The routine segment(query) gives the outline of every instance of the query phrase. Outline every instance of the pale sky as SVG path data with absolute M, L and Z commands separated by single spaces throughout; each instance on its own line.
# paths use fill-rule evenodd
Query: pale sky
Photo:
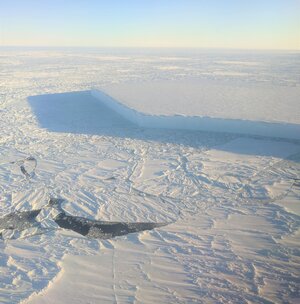
M 300 50 L 300 0 L 0 0 L 0 46 L 69 46 L 92 47 L 189 47 L 222 48 L 273 49 Z

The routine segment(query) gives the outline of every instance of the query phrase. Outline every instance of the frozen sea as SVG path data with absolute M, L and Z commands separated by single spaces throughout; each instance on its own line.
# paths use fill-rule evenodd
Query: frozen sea
M 163 227 L 105 240 L 86 237 L 73 231 L 60 228 L 49 218 L 50 212 L 38 217 L 39 227 L 16 225 L 18 229 L 2 229 L 0 244 L 0 303 L 299 303 L 300 251 L 300 201 L 300 54 L 296 52 L 244 51 L 232 50 L 116 49 L 0 48 L 0 218 L 12 212 L 45 209 L 50 196 L 64 199 L 63 209 L 73 215 L 102 221 L 170 223 Z

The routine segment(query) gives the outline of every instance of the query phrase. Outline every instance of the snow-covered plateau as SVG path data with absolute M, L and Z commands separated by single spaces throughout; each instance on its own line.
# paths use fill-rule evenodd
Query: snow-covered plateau
M 295 52 L 265 52 L 200 50 L 0 48 L 0 234 L 0 303 L 10 304 L 21 303 L 219 303 L 300 303 L 300 250 L 300 54 Z M 147 230 L 106 238 L 90 230 L 85 234 L 58 224 L 58 216 L 67 213 L 84 227 L 88 223 L 94 229 L 99 222 L 127 223 L 131 222 L 155 223 Z M 53 198 L 58 199 L 61 205 L 53 207 Z

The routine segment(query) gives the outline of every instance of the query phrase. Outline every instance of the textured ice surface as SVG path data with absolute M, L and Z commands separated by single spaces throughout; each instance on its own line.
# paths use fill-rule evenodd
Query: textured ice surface
M 69 214 L 104 221 L 153 222 L 175 222 L 170 225 L 147 232 L 123 236 L 112 240 L 92 240 L 69 230 L 54 230 L 33 237 L 0 242 L 0 303 L 7 303 L 120 303 L 297 303 L 299 299 L 299 207 L 300 189 L 297 185 L 300 147 L 297 140 L 277 139 L 222 133 L 176 130 L 153 130 L 102 125 L 96 121 L 90 103 L 82 115 L 90 118 L 91 124 L 81 121 L 79 111 L 65 104 L 61 106 L 60 117 L 68 117 L 55 131 L 56 124 L 43 128 L 38 115 L 27 101 L 28 96 L 49 94 L 55 98 L 55 93 L 81 91 L 118 84 L 167 80 L 186 81 L 192 77 L 200 81 L 220 81 L 239 86 L 271 85 L 284 90 L 297 87 L 300 82 L 299 53 L 262 53 L 175 51 L 94 50 L 0 49 L 0 164 L 0 217 L 14 211 L 27 211 L 44 207 L 50 196 L 64 198 L 68 203 L 64 207 Z M 30 155 L 39 162 L 34 175 L 28 180 L 14 161 L 24 159 Z M 68 107 L 76 112 L 75 123 L 68 115 Z M 189 114 L 179 112 L 169 104 L 168 111 L 172 114 Z M 150 104 L 141 105 L 137 110 L 145 112 Z M 98 118 L 107 123 L 106 112 Z M 295 117 L 296 109 L 289 115 L 285 112 L 286 117 Z M 48 212 L 38 215 L 47 218 Z M 271 115 L 272 109 L 264 109 Z

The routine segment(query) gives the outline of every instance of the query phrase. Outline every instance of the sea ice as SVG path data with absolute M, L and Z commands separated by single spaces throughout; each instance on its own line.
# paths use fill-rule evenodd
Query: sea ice
M 299 117 L 300 58 L 298 53 L 182 50 L 148 50 L 52 49 L 36 49 L 0 48 L 0 55 L 0 190 L 0 218 L 16 211 L 21 213 L 43 208 L 51 196 L 65 199 L 64 210 L 75 217 L 114 222 L 172 222 L 172 224 L 152 230 L 120 236 L 110 240 L 90 239 L 71 230 L 56 229 L 47 212 L 37 215 L 37 220 L 44 221 L 48 233 L 36 234 L 35 225 L 19 231 L 17 239 L 0 241 L 0 303 L 154 303 L 299 303 L 299 209 L 300 189 L 298 185 L 300 168 Z M 128 123 L 128 118 L 134 111 L 146 114 L 153 127 L 155 117 L 180 115 L 183 124 L 175 120 L 176 128 L 154 129 L 148 125 Z M 237 125 L 210 128 L 205 131 L 182 129 L 190 116 L 228 121 L 237 120 Z M 128 109 L 127 120 L 107 108 L 88 92 L 94 89 L 102 90 Z M 32 164 L 21 164 L 11 162 L 23 160 L 30 156 L 37 160 L 37 168 Z M 27 219 L 21 217 L 14 225 L 21 225 Z M 8 220 L 2 228 L 10 231 Z M 260 132 L 248 132 L 247 122 L 252 129 Z M 160 118 L 156 126 L 162 127 Z M 269 127 L 265 133 L 265 122 Z

